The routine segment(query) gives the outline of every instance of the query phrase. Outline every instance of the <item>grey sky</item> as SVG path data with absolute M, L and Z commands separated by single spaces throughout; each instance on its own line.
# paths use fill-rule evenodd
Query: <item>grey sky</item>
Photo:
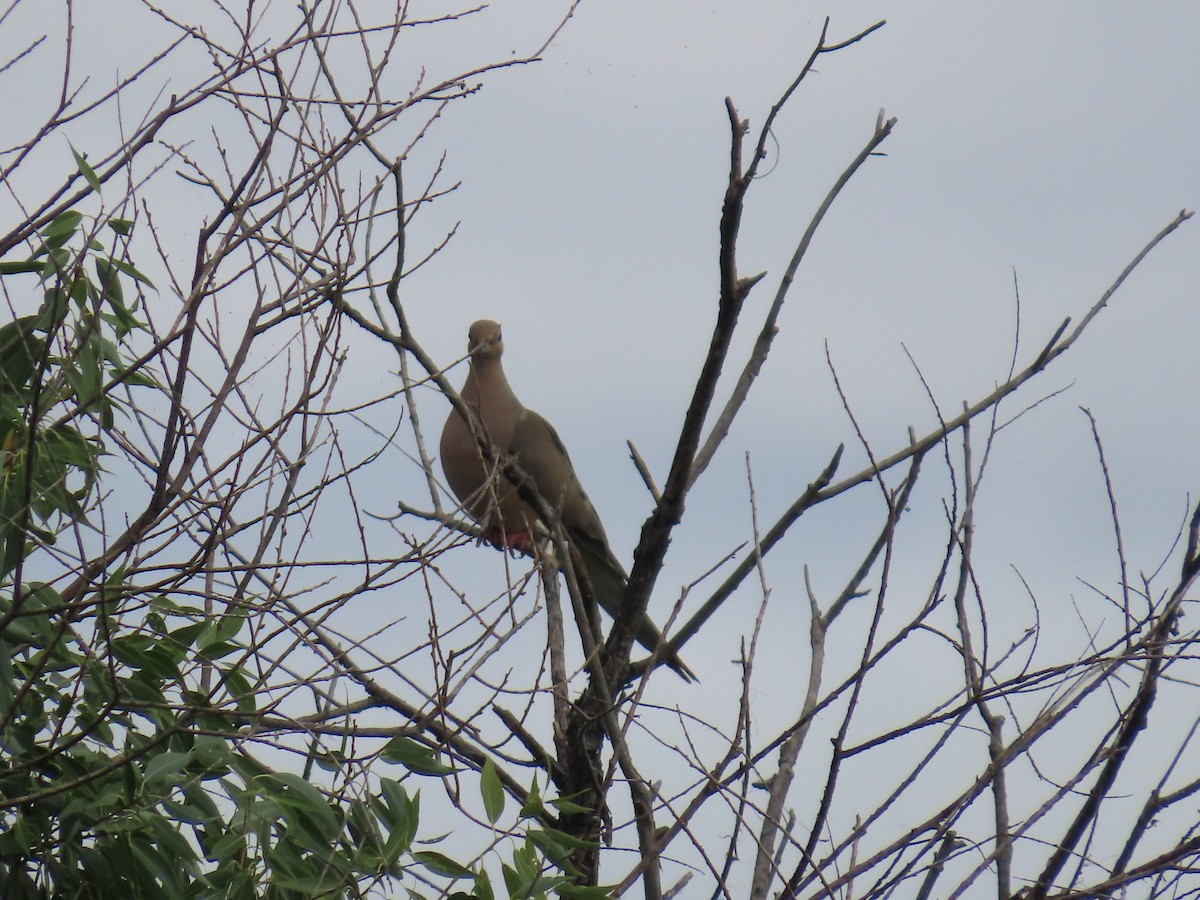
M 881 157 L 866 164 L 818 233 L 783 316 L 774 355 L 710 480 L 709 490 L 741 492 L 744 449 L 753 453 L 764 516 L 769 516 L 797 494 L 840 440 L 854 445 L 824 361 L 824 340 L 871 441 L 886 451 L 898 446 L 908 423 L 926 431 L 936 420 L 900 343 L 909 349 L 946 411 L 981 395 L 1007 371 L 1014 331 L 1013 272 L 1021 280 L 1023 360 L 1029 359 L 1066 315 L 1079 317 L 1141 246 L 1181 208 L 1196 206 L 1200 183 L 1195 157 L 1199 68 L 1191 43 L 1200 13 L 1186 3 L 1131 10 L 1126 4 L 854 3 L 834 9 L 830 35 L 837 40 L 886 17 L 888 25 L 855 47 L 822 59 L 775 128 L 774 169 L 754 187 L 740 247 L 744 273 L 768 269 L 744 317 L 750 325 L 765 307 L 814 206 L 867 138 L 881 106 L 900 120 Z M 441 359 L 460 353 L 466 323 L 485 314 L 505 322 L 511 378 L 527 402 L 552 418 L 567 441 L 622 551 L 630 552 L 646 501 L 622 445 L 631 436 L 661 469 L 714 315 L 716 226 L 727 161 L 726 94 L 755 126 L 814 44 L 825 10 L 810 3 L 583 5 L 541 64 L 503 73 L 435 132 L 449 148 L 448 168 L 464 185 L 442 212 L 463 222 L 446 256 L 410 287 L 411 315 Z M 1178 404 L 1194 372 L 1198 256 L 1190 222 L 1139 269 L 1077 349 L 1009 409 L 1071 383 L 1075 387 L 1026 419 L 1003 449 L 1030 472 L 1005 491 L 1045 508 L 998 508 L 995 514 L 1072 530 L 1071 508 L 1099 488 L 1083 404 L 1096 413 L 1128 511 L 1151 517 L 1135 532 L 1144 554 L 1162 551 L 1194 479 L 1194 430 Z M 1017 555 L 1021 535 L 1004 534 L 1003 543 Z M 1108 552 L 1088 541 L 1088 557 Z M 489 12 L 501 21 L 516 7 Z
M 766 525 L 803 491 L 839 443 L 847 443 L 846 474 L 865 462 L 833 388 L 825 345 L 870 444 L 886 455 L 938 421 L 904 348 L 908 349 L 948 416 L 1004 378 L 1014 350 L 1014 269 L 1021 288 L 1021 363 L 1029 361 L 1065 316 L 1080 317 L 1140 248 L 1181 209 L 1200 206 L 1198 131 L 1200 8 L 1191 3 L 1043 2 L 708 3 L 586 0 L 539 63 L 489 75 L 480 94 L 449 109 L 411 159 L 411 184 L 446 150 L 446 180 L 460 189 L 425 212 L 409 237 L 411 259 L 436 245 L 456 221 L 459 233 L 440 256 L 404 284 L 406 309 L 418 338 L 439 361 L 462 355 L 468 323 L 485 315 L 504 323 L 509 378 L 524 401 L 555 423 L 599 508 L 618 556 L 628 560 L 651 504 L 624 450 L 632 438 L 661 481 L 715 315 L 717 224 L 728 166 L 727 94 L 754 130 L 807 57 L 828 11 L 834 41 L 886 18 L 889 24 L 856 46 L 822 59 L 777 123 L 764 176 L 752 189 L 740 245 L 742 273 L 769 272 L 750 300 L 727 377 L 737 371 L 797 240 L 833 180 L 870 136 L 880 107 L 899 121 L 882 157 L 867 161 L 824 223 L 794 286 L 772 357 L 721 454 L 691 499 L 651 608 L 660 619 L 682 586 L 751 535 L 744 453 L 750 453 L 761 520 Z M 1005 407 L 1009 416 L 1054 390 L 1070 387 L 1001 433 L 981 500 L 978 560 L 986 597 L 1000 609 L 995 627 L 1018 635 L 1030 620 L 1014 565 L 1033 585 L 1055 639 L 1082 649 L 1086 636 L 1072 602 L 1083 578 L 1112 589 L 1116 580 L 1108 506 L 1083 405 L 1095 413 L 1104 439 L 1134 571 L 1157 566 L 1197 489 L 1197 426 L 1192 408 L 1200 327 L 1200 223 L 1192 221 L 1169 238 L 1138 270 L 1073 351 Z M 801 568 L 808 563 L 822 601 L 838 590 L 878 521 L 878 498 L 865 488 L 802 522 L 765 565 L 773 591 L 754 710 L 762 734 L 772 733 L 796 711 L 796 645 L 804 646 Z M 540 0 L 501 0 L 476 17 L 420 34 L 400 70 L 429 66 L 430 78 L 535 48 L 565 7 Z M 732 721 L 739 689 L 731 660 L 752 626 L 759 597 L 745 588 L 683 654 L 704 661 L 704 705 Z M 938 553 L 942 476 L 931 471 L 913 503 L 912 552 L 896 575 L 896 603 L 920 604 Z M 80 62 L 104 72 L 156 47 L 153 30 L 123 34 L 119 7 L 81 1 Z M 344 385 L 397 386 L 394 358 L 364 343 L 343 374 Z M 392 483 L 369 498 L 370 511 L 388 514 L 401 496 L 419 504 L 424 481 L 396 454 Z M 881 730 L 936 673 L 917 664 L 895 676 L 911 689 L 902 697 L 867 697 Z M 503 574 L 502 556 L 465 547 L 444 560 L 467 581 Z M 187 198 L 203 194 L 178 183 L 180 202 L 162 226 L 184 260 L 195 246 Z M 696 698 L 666 676 L 655 681 L 656 698 L 688 707 Z M 446 404 L 430 390 L 421 405 L 430 433 L 439 428 Z M 29 80 L 31 112 L 56 88 L 50 77 Z M 44 176 L 56 182 L 71 165 L 66 147 Z
M 753 190 L 740 248 L 743 272 L 770 271 L 747 309 L 742 356 L 810 213 L 867 137 L 881 106 L 900 120 L 885 152 L 860 171 L 821 229 L 793 291 L 773 357 L 720 458 L 693 496 L 653 606 L 660 618 L 681 585 L 749 533 L 743 452 L 751 452 L 762 519 L 767 523 L 801 492 L 841 441 L 858 468 L 863 458 L 836 398 L 825 360 L 826 341 L 855 411 L 877 451 L 901 447 L 908 424 L 927 432 L 937 420 L 901 344 L 910 350 L 947 414 L 986 393 L 1008 370 L 1014 336 L 1013 271 L 1021 283 L 1022 362 L 1029 361 L 1066 315 L 1078 320 L 1138 250 L 1182 208 L 1200 203 L 1200 171 L 1195 160 L 1200 64 L 1193 49 L 1200 11 L 1190 4 L 968 3 L 839 3 L 829 33 L 838 40 L 886 17 L 888 25 L 857 46 L 822 60 L 775 128 L 774 168 Z M 585 5 L 540 65 L 504 74 L 444 126 L 450 166 L 464 186 L 448 206 L 464 225 L 441 264 L 413 283 L 411 313 L 442 359 L 460 352 L 466 324 L 483 314 L 505 322 L 511 379 L 524 400 L 556 422 L 619 550 L 627 559 L 649 504 L 622 444 L 633 437 L 661 476 L 715 314 L 717 221 L 727 163 L 726 94 L 756 126 L 810 51 L 826 9 L 809 3 L 648 4 L 616 3 Z M 1077 349 L 1006 406 L 1009 416 L 1054 389 L 1070 388 L 1002 433 L 980 503 L 978 564 L 998 644 L 1017 639 L 1032 617 L 1015 569 L 1031 581 L 1053 653 L 1087 643 L 1076 604 L 1090 602 L 1081 578 L 1112 591 L 1117 577 L 1108 507 L 1083 404 L 1096 414 L 1111 466 L 1133 570 L 1152 571 L 1167 552 L 1197 483 L 1197 429 L 1186 400 L 1197 377 L 1199 239 L 1192 221 L 1169 239 L 1126 284 Z M 795 712 L 796 680 L 778 667 L 804 643 L 801 565 L 809 564 L 822 599 L 839 589 L 878 518 L 877 498 L 864 496 L 799 526 L 766 566 L 775 595 L 762 650 L 755 715 L 764 735 Z M 736 597 L 689 650 L 718 671 L 705 681 L 706 708 L 734 711 L 738 687 L 729 666 L 758 604 L 752 593 Z M 941 675 L 916 661 L 894 673 L 895 695 L 870 697 L 857 735 L 898 722 L 924 684 L 936 694 Z M 916 541 L 896 577 L 895 604 L 919 604 L 937 560 L 936 547 Z M 928 482 L 914 502 L 914 531 L 926 537 L 940 533 L 940 500 Z M 872 773 L 855 770 L 868 793 Z M 796 805 L 814 802 L 801 787 Z

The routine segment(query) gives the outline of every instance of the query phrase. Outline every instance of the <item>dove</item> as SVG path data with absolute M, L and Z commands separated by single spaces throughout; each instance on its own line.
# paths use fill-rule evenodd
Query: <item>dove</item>
M 500 324 L 490 320 L 479 320 L 469 328 L 470 371 L 460 394 L 463 401 L 476 412 L 496 460 L 513 459 L 530 479 L 547 505 L 558 513 L 569 543 L 577 549 L 597 604 L 610 615 L 617 615 L 629 577 L 612 551 L 599 516 L 579 480 L 563 442 L 547 420 L 521 404 L 509 384 L 500 361 L 504 350 Z M 470 424 L 456 408 L 451 410 L 440 439 L 440 461 L 449 485 L 469 515 L 481 525 L 485 538 L 495 546 L 532 554 L 535 533 L 545 525 L 535 509 L 521 498 L 515 486 L 484 459 Z M 634 637 L 652 653 L 664 643 L 661 633 L 645 615 Z M 659 657 L 688 682 L 695 677 L 678 656 L 664 647 Z

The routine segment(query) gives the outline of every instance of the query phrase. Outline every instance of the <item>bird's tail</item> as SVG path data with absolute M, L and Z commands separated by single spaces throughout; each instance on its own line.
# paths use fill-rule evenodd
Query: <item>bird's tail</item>
M 616 560 L 609 558 L 610 554 L 600 552 L 585 541 L 577 541 L 576 545 L 586 570 L 587 578 L 595 595 L 596 603 L 611 616 L 615 618 L 620 608 L 627 584 L 627 576 Z M 655 654 L 686 681 L 690 682 L 698 680 L 675 651 L 668 647 L 660 632 L 647 615 L 643 615 L 635 635 L 636 640 L 648 651 Z

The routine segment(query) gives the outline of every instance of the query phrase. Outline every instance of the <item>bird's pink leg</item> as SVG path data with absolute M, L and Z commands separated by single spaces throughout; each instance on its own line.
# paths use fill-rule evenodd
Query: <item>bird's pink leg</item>
M 527 556 L 534 556 L 534 541 L 532 535 L 529 531 L 515 532 L 507 532 L 499 528 L 487 530 L 484 534 L 485 539 L 495 547 L 499 549 L 510 549 Z

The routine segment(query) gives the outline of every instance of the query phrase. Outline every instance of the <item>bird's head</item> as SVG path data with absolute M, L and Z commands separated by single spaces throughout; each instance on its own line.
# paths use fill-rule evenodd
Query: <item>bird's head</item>
M 503 352 L 502 334 L 500 324 L 491 320 L 479 320 L 470 326 L 469 332 L 468 351 L 471 355 L 473 360 L 498 360 Z

